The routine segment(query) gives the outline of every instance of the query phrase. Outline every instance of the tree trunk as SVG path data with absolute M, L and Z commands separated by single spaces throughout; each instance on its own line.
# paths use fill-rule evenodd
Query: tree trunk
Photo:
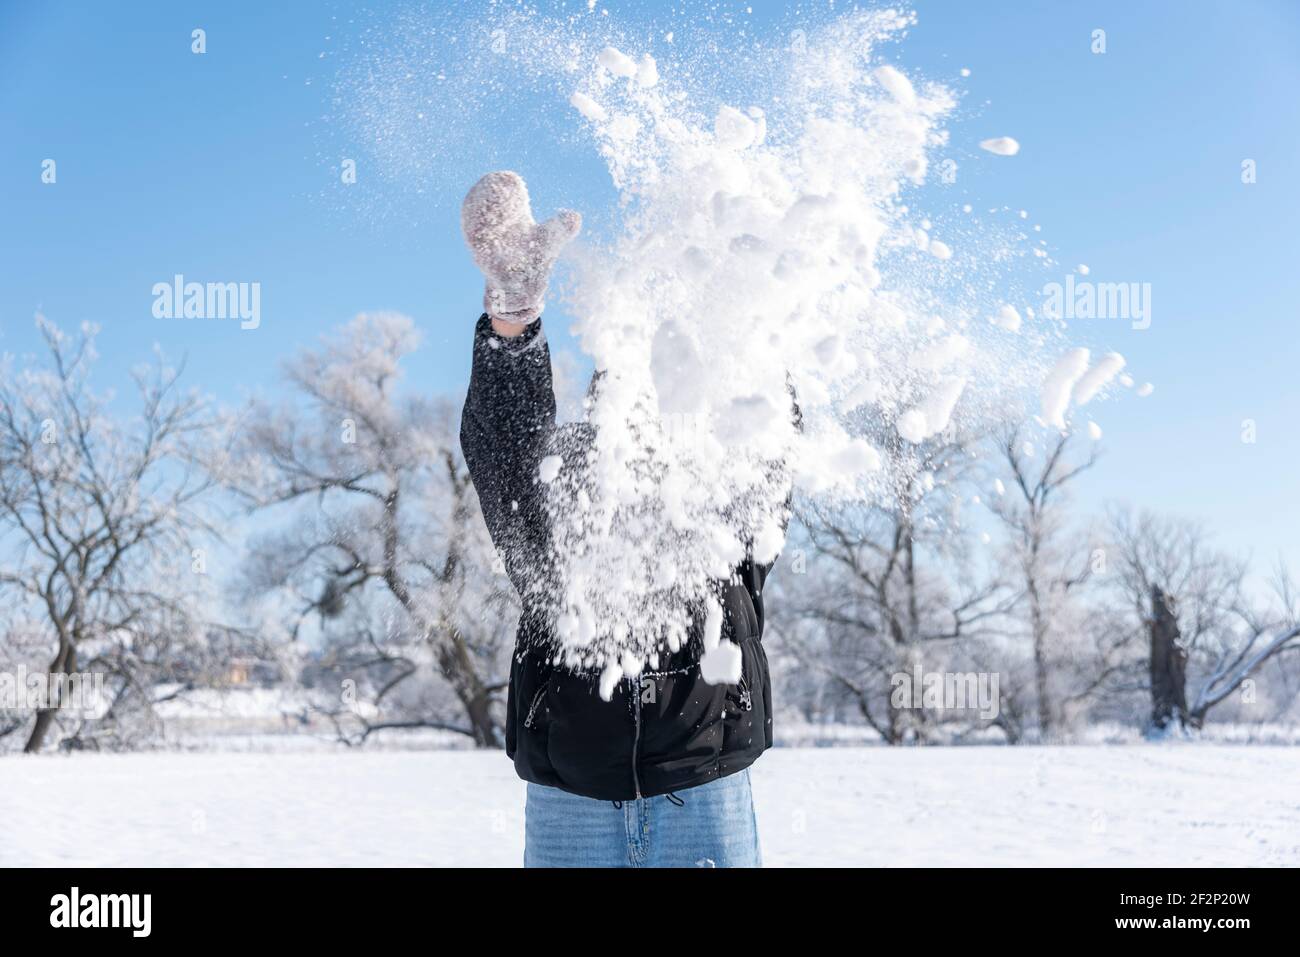
M 999 728 L 1004 734 L 1008 745 L 1018 745 L 1022 739 L 1022 732 L 1019 721 L 1012 715 L 1007 713 L 1005 698 L 1000 707 L 998 716 L 991 722 L 992 726 Z
M 470 721 L 476 746 L 482 748 L 502 748 L 500 730 L 492 716 L 492 698 L 480 688 L 479 692 L 463 702 Z
M 1037 714 L 1040 739 L 1045 742 L 1050 736 L 1053 730 L 1053 715 L 1048 682 L 1049 674 L 1046 645 L 1047 637 L 1047 625 L 1036 587 L 1031 592 L 1031 621 Z
M 444 675 L 451 685 L 466 714 L 475 744 L 479 748 L 502 748 L 502 733 L 492 715 L 492 696 L 478 676 L 469 652 L 460 638 L 453 635 L 440 644 L 438 651 L 438 659 Z
M 1181 728 L 1187 725 L 1187 709 L 1185 689 L 1186 652 L 1178 642 L 1181 636 L 1170 598 L 1157 586 L 1152 586 L 1152 614 L 1149 626 L 1151 642 L 1150 669 L 1152 704 L 1151 726 L 1154 731 L 1163 731 L 1176 721 Z
M 55 700 L 48 703 L 53 706 L 38 710 L 33 728 L 24 748 L 24 753 L 36 753 L 41 749 L 48 731 L 54 720 L 61 702 Z M 75 646 L 70 642 L 64 641 L 49 668 L 49 677 L 69 675 L 76 671 L 76 657 Z M 52 679 L 49 684 L 54 685 Z
M 922 663 L 919 602 L 915 562 L 915 532 L 910 504 L 903 513 L 901 524 L 902 550 L 902 567 L 906 597 L 906 628 L 895 630 L 905 633 L 904 645 L 901 651 L 901 666 L 909 673 L 914 673 Z M 905 710 L 893 709 L 891 704 L 890 720 L 892 743 L 901 744 L 924 743 L 932 719 L 924 708 L 922 689 L 914 689 L 912 707 Z

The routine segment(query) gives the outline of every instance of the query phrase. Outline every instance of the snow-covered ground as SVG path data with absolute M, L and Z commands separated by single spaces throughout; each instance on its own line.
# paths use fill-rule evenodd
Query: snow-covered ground
M 766 865 L 967 866 L 1061 865 L 1065 866 L 1300 865 L 1300 748 L 1169 743 L 1120 747 L 779 748 L 762 757 L 752 772 Z M 460 751 L 292 753 L 167 753 L 0 758 L 0 865 L 237 865 L 517 865 L 522 857 L 523 788 L 503 754 Z

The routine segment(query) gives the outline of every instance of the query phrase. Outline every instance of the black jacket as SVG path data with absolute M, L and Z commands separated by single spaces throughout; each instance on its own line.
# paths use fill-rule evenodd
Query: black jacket
M 496 337 L 485 314 L 476 326 L 471 379 L 461 421 L 461 443 L 488 528 L 523 605 L 510 676 L 506 721 L 506 749 L 522 779 L 598 799 L 626 800 L 686 789 L 747 768 L 772 743 L 771 696 L 768 664 L 763 647 L 763 584 L 771 566 L 744 561 L 727 582 L 713 583 L 724 613 L 723 634 L 742 649 L 742 677 L 738 685 L 708 685 L 701 677 L 698 662 L 702 648 L 699 623 L 679 652 L 661 654 L 658 669 L 620 681 L 608 703 L 598 695 L 598 675 L 577 673 L 551 663 L 555 648 L 545 598 L 549 534 L 538 468 L 541 458 L 564 443 L 583 441 L 582 427 L 557 427 L 549 351 L 538 321 L 515 339 Z

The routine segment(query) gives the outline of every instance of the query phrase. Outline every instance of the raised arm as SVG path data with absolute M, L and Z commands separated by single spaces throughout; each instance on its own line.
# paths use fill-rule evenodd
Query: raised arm
M 521 334 L 507 339 L 494 333 L 489 316 L 481 316 L 475 329 L 471 378 L 461 420 L 460 442 L 489 532 L 517 592 L 526 599 L 531 588 L 540 585 L 536 571 L 544 561 L 548 540 L 543 504 L 537 482 L 538 468 L 555 421 L 556 410 L 549 353 L 539 321 L 528 325 Z
M 525 183 L 516 173 L 496 172 L 483 177 L 469 192 L 462 207 L 462 225 L 471 253 L 485 276 L 484 314 L 479 318 L 474 335 L 471 379 L 461 421 L 461 444 L 490 534 L 517 591 L 527 604 L 544 582 L 549 530 L 537 479 L 539 465 L 555 426 L 556 409 L 549 352 L 540 321 L 550 270 L 563 245 L 577 234 L 581 220 L 577 213 L 564 211 L 540 226 L 533 219 Z

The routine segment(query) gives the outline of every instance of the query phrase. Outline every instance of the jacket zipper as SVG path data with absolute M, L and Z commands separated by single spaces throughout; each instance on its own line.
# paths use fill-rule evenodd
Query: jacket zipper
M 743 711 L 748 712 L 752 710 L 752 695 L 747 682 L 746 677 L 742 674 L 738 685 L 739 689 L 740 705 Z
M 524 721 L 524 728 L 529 729 L 533 728 L 536 713 L 544 697 L 547 685 L 544 682 L 541 687 L 535 695 L 532 701 Z
M 632 771 L 635 796 L 638 801 L 642 798 L 637 767 L 639 739 L 641 731 L 641 692 L 638 683 L 634 681 L 631 684 L 634 701 L 634 713 L 635 727 L 632 751 Z

